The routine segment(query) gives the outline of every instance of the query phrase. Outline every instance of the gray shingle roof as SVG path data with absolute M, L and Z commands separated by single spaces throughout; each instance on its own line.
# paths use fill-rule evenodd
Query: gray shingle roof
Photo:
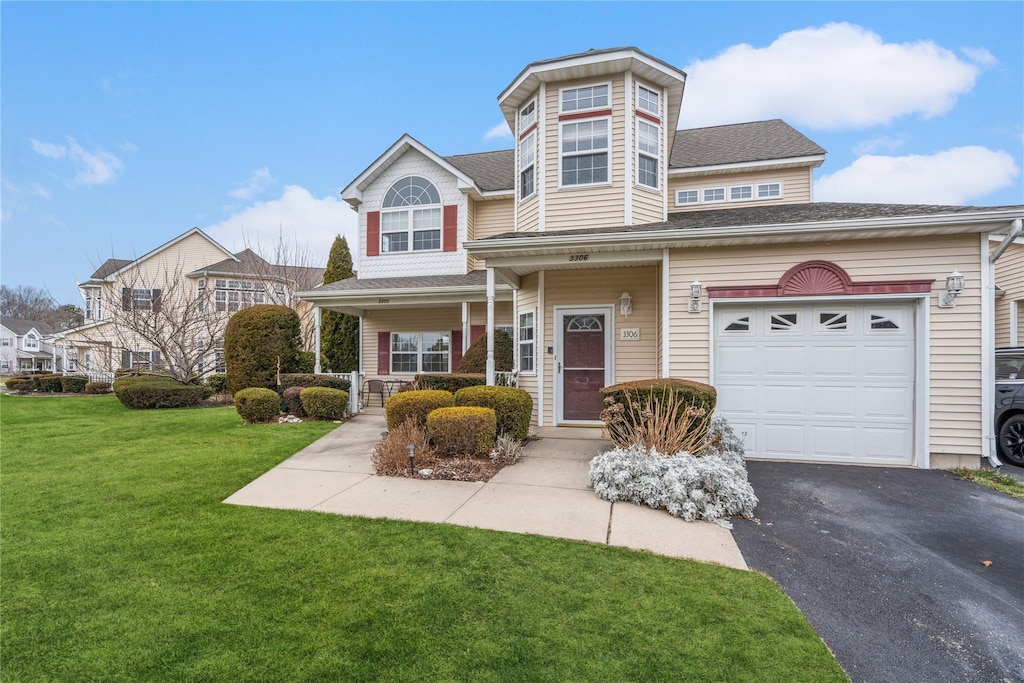
M 759 161 L 825 154 L 825 150 L 780 119 L 682 130 L 676 131 L 669 163 L 670 168 L 689 168 L 713 165 Z
M 49 324 L 39 321 L 3 317 L 0 321 L 2 324 L 17 335 L 22 336 L 34 328 L 43 335 L 49 335 L 54 331 Z
M 205 273 L 227 275 L 253 275 L 291 280 L 297 282 L 300 287 L 310 286 L 321 281 L 324 272 L 323 268 L 271 264 L 248 248 L 235 254 L 236 259 L 226 259 L 194 271 L 188 276 L 197 276 Z
M 110 258 L 103 263 L 91 276 L 91 279 L 101 279 L 105 278 L 133 262 L 129 259 L 122 259 Z
M 359 279 L 351 278 L 320 286 L 314 290 L 318 292 L 331 291 L 350 291 L 400 289 L 423 289 L 449 287 L 486 287 L 486 271 L 476 270 L 464 275 L 421 276 Z
M 497 151 L 458 155 L 443 157 L 447 161 L 471 178 L 483 191 L 491 191 L 510 190 L 514 189 L 514 149 Z
M 761 206 L 726 209 L 711 209 L 669 214 L 669 221 L 640 225 L 542 232 L 509 232 L 484 239 L 534 238 L 552 236 L 599 234 L 707 228 L 745 227 L 761 225 L 792 224 L 864 219 L 909 217 L 992 211 L 1024 211 L 1024 206 L 974 207 L 970 206 L 913 205 L 857 203 L 819 203 Z

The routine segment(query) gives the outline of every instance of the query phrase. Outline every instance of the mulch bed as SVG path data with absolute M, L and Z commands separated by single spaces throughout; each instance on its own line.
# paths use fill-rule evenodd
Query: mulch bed
M 476 482 L 487 482 L 504 467 L 505 463 L 493 461 L 489 458 L 452 457 L 440 459 L 432 468 L 431 475 L 423 477 L 417 474 L 418 478 L 437 480 L 442 480 Z

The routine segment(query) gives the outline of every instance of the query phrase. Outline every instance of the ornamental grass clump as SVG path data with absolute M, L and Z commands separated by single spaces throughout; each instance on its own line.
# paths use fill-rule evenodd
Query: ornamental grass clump
M 381 476 L 408 476 L 410 464 L 408 454 L 408 445 L 414 445 L 414 466 L 416 470 L 433 467 L 437 463 L 437 458 L 427 436 L 425 429 L 418 425 L 414 418 L 409 418 L 390 430 L 374 450 L 372 457 L 375 473 Z
M 757 498 L 749 482 L 743 459 L 743 443 L 724 418 L 715 418 L 698 454 L 683 452 L 667 455 L 639 444 L 616 448 L 595 457 L 590 464 L 590 486 L 600 498 L 610 501 L 623 501 L 665 510 L 670 514 L 688 521 L 700 519 L 711 521 L 734 515 L 751 517 L 757 504 Z
M 669 379 L 656 379 L 623 383 L 600 389 L 605 407 L 600 416 L 606 436 L 617 446 L 627 448 L 635 444 L 669 455 L 682 452 L 698 453 L 706 441 L 718 393 L 709 385 L 685 380 Z

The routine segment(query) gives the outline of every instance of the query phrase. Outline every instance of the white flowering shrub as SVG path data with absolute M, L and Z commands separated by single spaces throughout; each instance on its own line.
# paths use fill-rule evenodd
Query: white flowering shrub
M 590 485 L 600 498 L 610 501 L 622 501 L 664 509 L 672 515 L 690 521 L 700 519 L 711 521 L 734 515 L 752 516 L 758 501 L 749 482 L 743 458 L 743 443 L 723 417 L 714 420 L 701 455 L 682 452 L 668 456 L 640 445 L 614 449 L 596 456 L 590 463 Z

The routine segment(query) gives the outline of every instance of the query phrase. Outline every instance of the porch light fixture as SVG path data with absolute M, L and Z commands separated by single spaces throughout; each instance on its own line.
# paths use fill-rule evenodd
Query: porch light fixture
M 623 292 L 619 299 L 620 305 L 620 314 L 626 317 L 630 316 L 632 312 L 632 298 L 627 292 Z
M 946 279 L 946 291 L 939 295 L 938 307 L 949 308 L 955 307 L 957 298 L 962 292 L 965 286 L 965 277 L 955 269 Z
M 702 309 L 702 293 L 703 285 L 698 280 L 694 280 L 690 287 L 690 294 L 688 311 L 691 313 L 699 313 Z

